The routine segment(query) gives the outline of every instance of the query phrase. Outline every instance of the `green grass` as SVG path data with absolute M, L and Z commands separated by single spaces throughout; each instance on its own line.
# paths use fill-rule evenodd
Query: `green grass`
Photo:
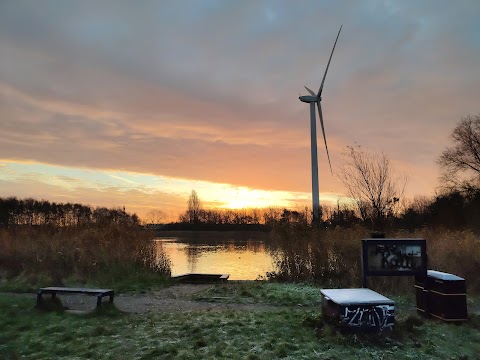
M 195 300 L 214 302 L 241 303 L 247 304 L 250 303 L 260 303 L 273 305 L 316 306 L 320 306 L 319 288 L 311 285 L 291 283 L 272 283 L 264 281 L 257 281 L 253 282 L 231 282 L 216 286 L 203 292 L 197 293 L 194 297 Z
M 391 333 L 370 336 L 364 335 L 343 334 L 321 321 L 319 309 L 295 306 L 274 308 L 270 311 L 203 311 L 175 313 L 124 314 L 112 307 L 104 306 L 100 312 L 80 316 L 58 311 L 41 311 L 35 308 L 33 298 L 0 294 L 0 359 L 48 359 L 57 358 L 80 359 L 92 358 L 105 359 L 263 359 L 343 359 L 476 359 L 480 353 L 480 322 L 477 315 L 468 323 L 461 325 L 446 324 L 432 320 L 422 320 L 416 317 L 412 297 L 395 297 L 397 303 L 397 330 Z M 250 299 L 255 302 L 269 302 L 268 291 L 272 292 L 272 304 L 293 305 L 302 300 L 304 305 L 317 305 L 313 298 L 314 287 L 290 284 L 265 284 L 252 283 L 250 288 L 247 283 L 225 288 L 221 284 L 212 294 L 232 295 L 232 299 Z M 293 292 L 291 299 L 281 300 L 282 294 Z

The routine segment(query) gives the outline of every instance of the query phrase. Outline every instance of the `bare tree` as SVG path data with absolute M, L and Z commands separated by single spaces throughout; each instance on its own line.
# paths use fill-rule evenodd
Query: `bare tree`
M 165 220 L 166 216 L 165 212 L 161 211 L 163 210 L 156 209 L 152 209 L 146 213 L 146 223 L 153 225 L 156 224 L 160 224 Z
M 415 196 L 413 200 L 411 201 L 407 207 L 412 209 L 414 211 L 419 214 L 425 214 L 427 213 L 430 206 L 433 202 L 433 198 L 423 195 L 418 195 L 420 196 Z
M 344 156 L 344 162 L 339 175 L 342 182 L 346 188 L 349 195 L 353 200 L 361 218 L 365 221 L 371 221 L 375 230 L 383 230 L 384 222 L 385 218 L 389 215 L 395 215 L 397 208 L 404 193 L 407 181 L 406 175 L 396 176 L 391 166 L 389 158 L 382 152 L 381 154 L 372 154 L 362 148 L 358 145 L 354 146 L 348 146 Z
M 442 188 L 450 191 L 454 190 L 466 192 L 477 191 L 480 189 L 480 114 L 473 116 L 469 116 L 462 118 L 450 136 L 453 140 L 453 146 L 446 148 L 440 156 L 437 161 L 441 168 L 442 172 L 441 178 Z
M 188 219 L 190 223 L 198 223 L 199 216 L 201 209 L 201 205 L 200 200 L 195 190 L 192 190 L 192 191 L 188 200 L 188 207 L 187 211 Z

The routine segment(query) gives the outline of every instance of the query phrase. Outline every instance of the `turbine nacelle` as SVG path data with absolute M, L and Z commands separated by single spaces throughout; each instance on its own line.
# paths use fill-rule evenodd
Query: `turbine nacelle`
M 299 96 L 299 100 L 303 102 L 308 103 L 316 102 L 322 99 L 315 96 L 306 95 L 304 96 Z

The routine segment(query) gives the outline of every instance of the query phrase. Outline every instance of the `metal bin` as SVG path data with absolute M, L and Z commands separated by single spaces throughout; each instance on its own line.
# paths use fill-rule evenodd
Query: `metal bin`
M 416 282 L 415 286 L 416 292 L 417 312 L 425 313 L 425 301 L 427 301 L 428 314 L 447 322 L 463 321 L 467 320 L 468 316 L 467 310 L 466 291 L 465 279 L 455 275 L 447 273 L 431 270 L 427 270 L 427 286 L 424 285 L 425 279 L 416 276 Z M 426 290 L 427 296 L 424 295 Z

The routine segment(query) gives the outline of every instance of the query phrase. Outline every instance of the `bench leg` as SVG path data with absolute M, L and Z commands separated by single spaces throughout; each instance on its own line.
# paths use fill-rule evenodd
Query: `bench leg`
M 43 292 L 39 291 L 37 293 L 37 306 L 40 306 L 42 302 L 43 298 L 42 300 L 42 296 Z
M 52 292 L 51 294 L 51 298 L 53 302 L 56 298 L 56 292 Z
M 102 294 L 98 294 L 100 295 L 97 295 L 97 308 L 101 306 L 102 302 Z
M 113 303 L 114 295 L 114 293 L 112 292 L 109 297 L 110 303 Z

